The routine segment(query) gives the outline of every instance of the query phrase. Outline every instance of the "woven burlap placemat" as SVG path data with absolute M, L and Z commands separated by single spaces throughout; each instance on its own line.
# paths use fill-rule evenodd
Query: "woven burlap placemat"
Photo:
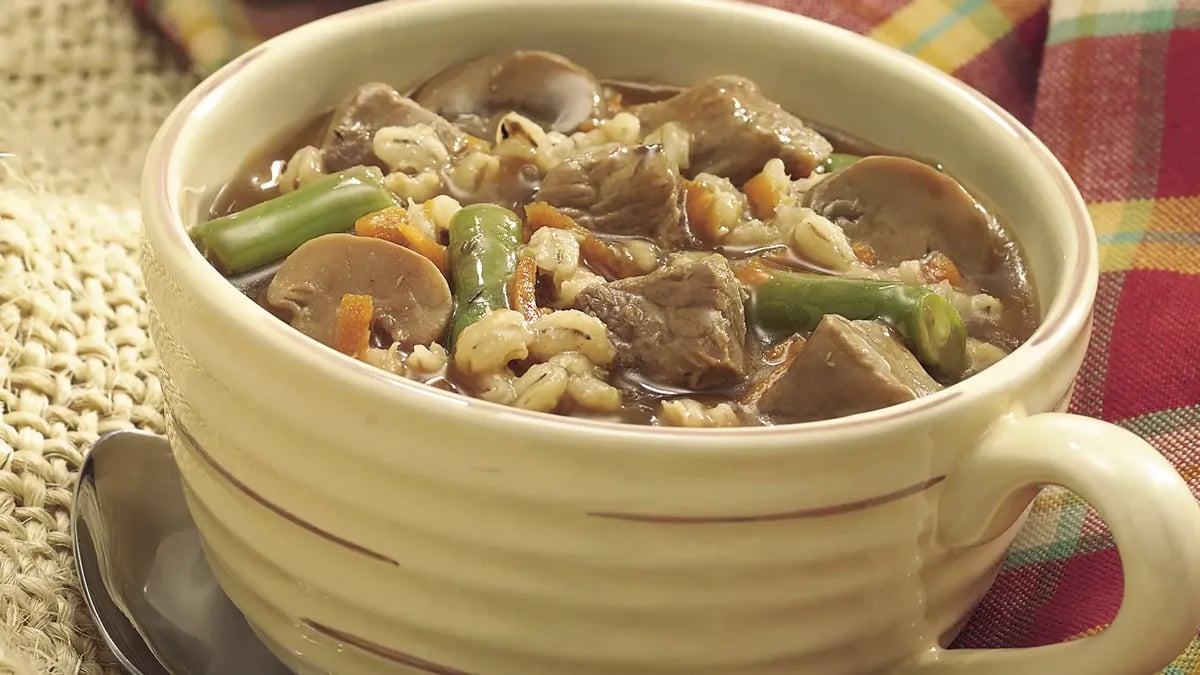
M 144 151 L 157 126 L 195 80 L 181 70 L 121 0 L 0 0 L 0 243 L 0 522 L 0 673 L 98 674 L 123 672 L 100 645 L 79 593 L 71 552 L 69 513 L 76 473 L 88 446 L 105 432 L 134 426 L 162 432 L 161 396 L 154 353 L 146 328 L 146 307 L 136 256 L 139 238 L 138 183 Z

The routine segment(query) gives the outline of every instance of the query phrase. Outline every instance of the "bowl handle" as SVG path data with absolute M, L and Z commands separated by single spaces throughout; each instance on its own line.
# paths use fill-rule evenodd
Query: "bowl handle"
M 946 479 L 940 505 L 937 537 L 948 547 L 964 547 L 986 540 L 1007 528 L 1012 513 L 1025 505 L 1044 484 L 1069 488 L 1097 509 L 1112 531 L 1124 569 L 1124 596 L 1117 617 L 1105 631 L 1071 642 L 1024 649 L 962 650 L 931 649 L 898 671 L 904 675 L 948 675 L 959 672 L 974 675 L 1058 675 L 1064 673 L 1138 675 L 1156 672 L 1185 650 L 1200 628 L 1200 508 L 1185 481 L 1154 448 L 1132 433 L 1098 420 L 1069 414 L 1047 413 L 1028 417 L 1010 416 L 1000 421 Z

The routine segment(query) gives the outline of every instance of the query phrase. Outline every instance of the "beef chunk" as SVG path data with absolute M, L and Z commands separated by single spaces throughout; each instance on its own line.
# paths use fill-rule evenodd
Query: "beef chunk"
M 658 146 L 636 146 L 624 147 L 609 145 L 588 150 L 552 168 L 545 176 L 537 198 L 558 208 L 582 226 L 599 233 L 650 238 L 668 245 L 686 241 L 685 227 L 682 222 L 684 191 L 683 182 L 676 168 Z
M 942 387 L 927 374 L 915 357 L 904 347 L 891 329 L 876 321 L 852 321 L 838 315 L 825 315 L 801 351 L 776 374 L 757 402 L 759 411 L 770 415 L 778 422 L 799 422 L 833 418 L 876 409 L 914 399 L 937 391 Z
M 865 158 L 819 182 L 805 196 L 806 204 L 843 228 L 850 239 L 867 243 L 873 248 L 881 263 L 893 265 L 905 260 L 918 259 L 935 250 L 944 252 L 967 277 L 993 272 L 1004 263 L 1003 238 L 988 215 L 971 195 L 954 179 L 922 162 L 895 156 L 874 156 Z
M 709 79 L 667 100 L 635 106 L 630 111 L 640 119 L 642 129 L 649 132 L 670 121 L 677 122 L 691 134 L 690 176 L 703 172 L 726 177 L 739 186 L 759 171 L 770 158 L 781 158 L 789 174 L 796 178 L 806 176 L 833 151 L 830 143 L 818 133 L 765 97 L 751 80 L 735 76 L 718 76 Z
M 465 147 L 467 137 L 449 122 L 400 94 L 388 84 L 369 83 L 362 86 L 335 111 L 321 147 L 326 172 L 334 172 L 358 165 L 374 165 L 387 170 L 373 152 L 373 139 L 376 132 L 383 127 L 427 124 L 434 128 L 439 138 L 452 155 L 460 153 Z
M 693 390 L 707 390 L 735 385 L 744 376 L 746 327 L 743 290 L 724 256 L 712 255 L 700 260 L 663 268 L 647 275 L 586 287 L 577 297 L 575 307 L 599 318 L 606 324 L 617 348 L 619 365 L 633 368 L 656 384 Z

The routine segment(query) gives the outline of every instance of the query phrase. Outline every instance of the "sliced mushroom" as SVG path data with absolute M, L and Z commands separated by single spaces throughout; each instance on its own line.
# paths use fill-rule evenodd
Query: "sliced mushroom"
M 1003 237 L 983 207 L 954 179 L 922 162 L 895 156 L 872 156 L 863 159 L 819 182 L 805 196 L 806 205 L 841 226 L 851 240 L 864 242 L 870 245 L 881 263 L 889 265 L 920 258 L 935 250 L 947 254 L 960 270 L 970 278 L 994 271 L 1004 262 Z
M 431 261 L 403 247 L 380 239 L 340 233 L 324 235 L 306 242 L 287 258 L 268 288 L 266 296 L 267 304 L 299 331 L 327 345 L 333 345 L 337 308 L 343 295 L 349 293 L 370 295 L 374 302 L 373 329 L 405 347 L 436 342 L 444 336 L 452 314 L 452 297 L 446 280 Z
M 467 132 L 481 138 L 491 138 L 499 117 L 514 111 L 536 122 L 547 130 L 571 133 L 586 121 L 603 115 L 603 93 L 601 84 L 591 73 L 561 55 L 542 51 L 515 51 L 510 53 L 488 56 L 443 70 L 422 84 L 413 95 L 414 101 L 449 120 Z

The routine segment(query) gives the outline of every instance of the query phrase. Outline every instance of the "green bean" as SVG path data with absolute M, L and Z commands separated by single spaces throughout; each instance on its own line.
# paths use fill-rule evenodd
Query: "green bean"
M 449 228 L 449 267 L 456 303 L 454 321 L 449 339 L 451 349 L 462 330 L 483 318 L 490 310 L 508 308 L 507 285 L 515 271 L 518 251 L 521 241 L 521 221 L 512 211 L 492 204 L 473 204 L 458 211 L 451 220 Z
M 325 234 L 349 231 L 360 216 L 394 205 L 390 194 L 382 185 L 382 174 L 378 168 L 358 166 L 320 178 L 292 192 L 255 205 L 233 214 L 205 222 L 193 228 L 191 235 L 205 254 L 227 273 L 234 275 L 284 258 L 306 241 Z
M 861 156 L 845 153 L 831 153 L 828 158 L 817 167 L 816 173 L 832 173 L 836 171 L 848 167 L 863 158 Z
M 967 361 L 965 327 L 961 316 L 949 301 L 926 287 L 901 283 L 770 270 L 765 280 L 755 286 L 752 311 L 757 323 L 768 331 L 787 333 L 813 330 L 825 314 L 837 314 L 853 320 L 872 319 L 883 320 L 898 331 L 919 361 L 937 375 L 951 377 L 960 375 Z

